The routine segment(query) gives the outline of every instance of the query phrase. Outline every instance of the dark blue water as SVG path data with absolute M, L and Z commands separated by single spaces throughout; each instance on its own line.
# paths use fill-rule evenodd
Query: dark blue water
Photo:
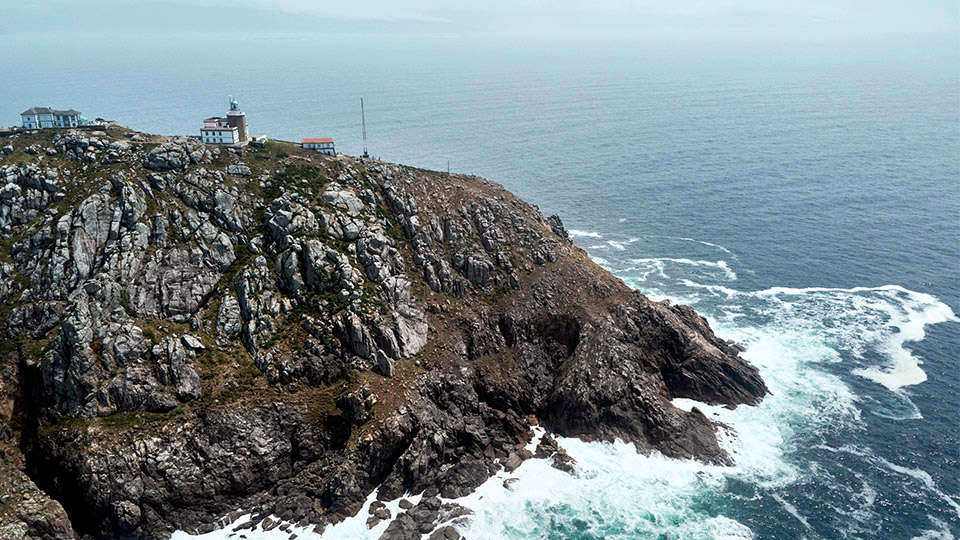
M 472 538 L 955 538 L 960 532 L 960 288 L 960 58 L 957 43 L 926 40 L 766 43 L 465 39 L 461 38 L 249 37 L 235 39 L 77 36 L 56 41 L 40 36 L 0 36 L 0 124 L 17 123 L 19 112 L 33 105 L 71 107 L 142 130 L 167 134 L 196 134 L 202 119 L 225 111 L 227 93 L 238 98 L 253 132 L 283 139 L 333 136 L 341 153 L 360 153 L 359 96 L 365 97 L 371 153 L 384 159 L 430 168 L 475 173 L 493 178 L 549 213 L 558 213 L 592 257 L 630 284 L 653 296 L 691 303 L 725 336 L 743 341 L 775 393 L 758 409 L 713 412 L 734 428 L 727 443 L 739 466 L 724 471 L 634 454 L 629 447 L 568 443 L 585 470 L 578 480 L 551 479 L 549 469 L 512 491 L 489 492 L 478 502 Z

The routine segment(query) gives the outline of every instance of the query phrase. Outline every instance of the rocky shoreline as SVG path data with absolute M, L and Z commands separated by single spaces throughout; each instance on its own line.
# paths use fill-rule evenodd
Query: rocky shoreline
M 732 406 L 757 404 L 768 391 L 758 374 L 690 308 L 651 301 L 596 265 L 571 241 L 558 217 L 547 217 L 491 181 L 342 156 L 328 157 L 282 142 L 236 151 L 112 127 L 103 132 L 46 131 L 5 137 L 0 164 L 0 299 L 5 331 L 0 359 L 0 455 L 13 480 L 0 484 L 0 536 L 14 538 L 168 538 L 174 530 L 205 531 L 249 513 L 251 526 L 324 525 L 358 513 L 374 489 L 380 502 L 422 492 L 418 503 L 388 516 L 382 503 L 368 505 L 372 526 L 389 519 L 383 539 L 419 538 L 460 511 L 440 501 L 466 495 L 501 469 L 538 455 L 572 471 L 573 465 L 549 436 L 529 451 L 532 422 L 562 436 L 633 442 L 640 451 L 721 464 L 730 460 L 717 443 L 716 426 L 697 410 L 682 411 L 669 403 L 679 397 Z M 436 538 L 460 537 L 449 527 L 436 530 Z

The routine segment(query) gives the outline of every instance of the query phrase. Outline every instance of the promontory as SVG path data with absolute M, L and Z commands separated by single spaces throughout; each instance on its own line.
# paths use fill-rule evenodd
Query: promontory
M 283 141 L 235 149 L 204 145 L 192 139 L 154 136 L 114 126 L 101 131 L 44 130 L 0 137 L 0 350 L 0 538 L 168 539 L 174 530 L 204 533 L 249 513 L 249 527 L 325 526 L 357 513 L 373 491 L 381 502 L 419 493 L 418 502 L 391 514 L 381 505 L 370 505 L 370 526 L 389 519 L 383 539 L 421 538 L 461 509 L 442 501 L 468 494 L 497 471 L 536 456 L 576 475 L 576 465 L 549 434 L 530 452 L 532 425 L 558 436 L 635 443 L 638 451 L 725 465 L 730 459 L 717 442 L 718 426 L 695 408 L 688 412 L 670 404 L 676 397 L 729 406 L 756 405 L 768 391 L 756 369 L 739 357 L 737 347 L 715 336 L 706 321 L 689 307 L 652 301 L 591 261 L 571 240 L 559 217 L 548 216 L 490 180 L 344 156 L 326 156 Z M 456 538 L 455 527 L 445 527 L 436 538 Z

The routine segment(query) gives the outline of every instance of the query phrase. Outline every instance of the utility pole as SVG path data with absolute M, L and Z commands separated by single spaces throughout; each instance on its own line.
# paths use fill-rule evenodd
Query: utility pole
M 360 98 L 361 102 L 362 126 L 363 147 L 363 151 L 362 158 L 369 158 L 368 150 L 367 145 L 367 138 L 365 120 L 365 115 L 363 97 Z

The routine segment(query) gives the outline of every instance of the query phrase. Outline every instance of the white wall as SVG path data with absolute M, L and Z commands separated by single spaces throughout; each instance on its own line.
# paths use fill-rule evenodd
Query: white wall
M 60 120 L 60 115 L 43 114 L 35 115 L 21 115 L 22 123 L 23 127 L 30 129 L 60 127 L 60 128 L 77 127 L 79 124 L 79 116 L 67 116 Z
M 238 141 L 238 137 L 237 130 L 223 129 L 224 130 L 210 131 L 201 131 L 201 141 L 208 144 L 236 144 Z

